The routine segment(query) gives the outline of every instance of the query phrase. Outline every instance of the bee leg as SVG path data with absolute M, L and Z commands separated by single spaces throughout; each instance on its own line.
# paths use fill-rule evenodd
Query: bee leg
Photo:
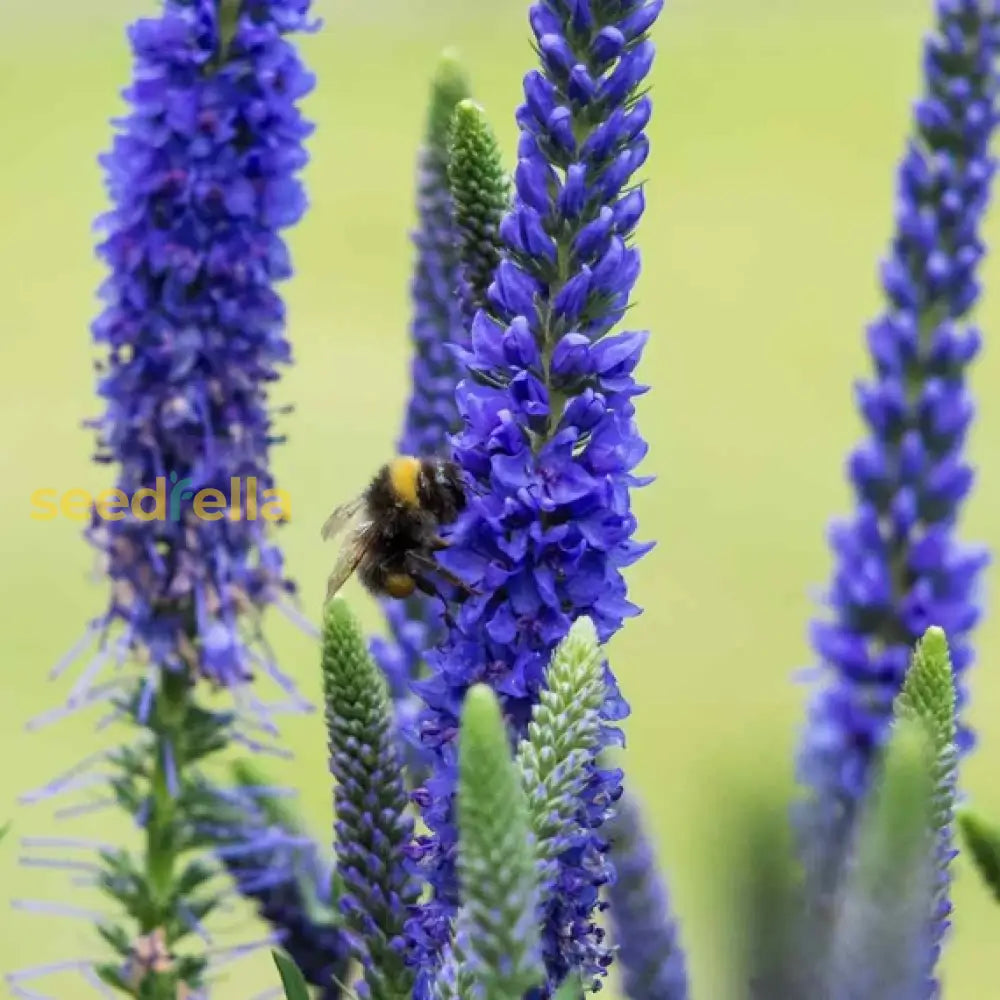
M 451 612 L 450 606 L 446 598 L 435 585 L 433 581 L 424 576 L 415 573 L 411 575 L 417 589 L 428 596 L 435 598 L 441 601 L 443 610 L 441 615 L 446 626 L 449 630 L 455 630 L 456 624 Z
M 434 535 L 430 540 L 429 547 L 432 551 L 440 551 L 446 549 L 451 545 L 450 541 L 443 538 L 438 535 Z
M 435 560 L 420 552 L 411 551 L 408 556 L 411 565 L 419 572 L 435 574 L 447 583 L 460 591 L 466 596 L 477 596 L 480 592 L 448 570 Z

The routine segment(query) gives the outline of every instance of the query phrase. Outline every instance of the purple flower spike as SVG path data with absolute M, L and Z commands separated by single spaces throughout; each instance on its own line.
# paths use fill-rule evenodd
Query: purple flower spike
M 459 262 L 447 172 L 448 127 L 455 106 L 468 95 L 469 87 L 463 69 L 452 55 L 443 55 L 433 82 L 425 140 L 419 154 L 417 172 L 417 203 L 418 227 L 414 237 L 416 259 L 411 291 L 413 310 L 412 327 L 411 392 L 397 448 L 398 453 L 426 457 L 445 454 L 450 436 L 460 425 L 454 397 L 460 365 L 451 347 L 467 342 L 458 293 L 460 285 Z M 381 602 L 390 637 L 372 639 L 371 653 L 388 681 L 403 751 L 411 766 L 419 769 L 421 753 L 412 734 L 419 703 L 410 690 L 410 682 L 418 676 L 426 650 L 442 637 L 441 606 L 418 593 L 405 601 L 385 600 Z
M 616 880 L 608 890 L 613 939 L 618 946 L 617 967 L 622 975 L 625 995 L 630 1000 L 688 1000 L 688 986 L 685 957 L 680 945 L 678 931 L 670 906 L 667 890 L 652 847 L 646 836 L 641 811 L 631 796 L 625 795 L 619 802 L 618 811 L 610 825 L 611 856 L 616 865 Z
M 646 157 L 649 97 L 635 95 L 650 67 L 652 47 L 645 33 L 661 4 L 635 0 L 605 5 L 545 1 L 531 7 L 531 20 L 543 66 L 525 77 L 513 207 L 501 227 L 505 251 L 487 294 L 488 307 L 475 318 L 467 360 L 470 373 L 456 394 L 464 427 L 455 439 L 455 454 L 473 486 L 469 512 L 455 527 L 452 550 L 440 557 L 481 593 L 464 603 L 447 644 L 429 658 L 431 677 L 417 685 L 428 706 L 421 723 L 422 739 L 435 756 L 435 770 L 421 796 L 431 834 L 423 846 L 423 858 L 435 895 L 410 927 L 429 964 L 441 947 L 455 904 L 453 797 L 455 789 L 454 736 L 463 695 L 473 683 L 486 682 L 499 694 L 514 732 L 522 736 L 553 651 L 578 616 L 590 616 L 603 643 L 640 609 L 628 600 L 621 570 L 648 549 L 632 539 L 636 524 L 630 508 L 630 488 L 640 483 L 633 472 L 647 450 L 634 422 L 633 397 L 643 390 L 633 378 L 644 337 L 609 333 L 623 315 L 640 268 L 638 254 L 628 241 L 644 206 L 628 185 Z M 589 984 L 603 976 L 612 956 L 596 918 L 600 888 L 613 877 L 600 827 L 620 793 L 620 773 L 594 768 L 580 815 L 588 830 L 583 846 L 561 857 L 557 891 L 545 912 L 544 947 L 550 979 L 560 981 L 569 969 L 579 969 Z M 614 724 L 628 713 L 609 669 L 603 714 L 611 740 L 621 736 Z M 637 24 L 641 27 L 610 56 L 610 45 Z
M 245 898 L 253 902 L 259 915 L 279 933 L 282 948 L 293 958 L 309 983 L 319 988 L 322 1000 L 340 1000 L 342 992 L 339 984 L 346 980 L 351 954 L 347 938 L 338 926 L 331 893 L 331 866 L 323 862 L 315 845 L 280 808 L 280 800 L 271 796 L 269 789 L 249 787 L 219 792 L 219 829 L 205 831 L 222 845 L 215 852 Z
M 868 433 L 847 462 L 856 504 L 855 514 L 830 532 L 835 566 L 828 597 L 831 617 L 812 626 L 812 643 L 825 675 L 811 705 L 798 768 L 809 795 L 798 809 L 801 850 L 811 881 L 813 902 L 823 912 L 839 876 L 862 799 L 868 791 L 874 761 L 887 736 L 894 698 L 899 693 L 914 645 L 931 624 L 941 627 L 949 639 L 960 708 L 966 698 L 963 677 L 974 659 L 970 635 L 980 616 L 976 582 L 988 558 L 982 550 L 963 548 L 954 531 L 973 478 L 962 449 L 974 412 L 965 377 L 980 344 L 980 333 L 966 319 L 979 294 L 975 268 L 985 252 L 978 230 L 997 163 L 988 150 L 997 121 L 997 58 L 1000 53 L 1000 4 L 995 0 L 937 0 L 938 25 L 924 46 L 925 95 L 916 107 L 914 133 L 899 168 L 895 235 L 881 274 L 888 308 L 867 330 L 874 374 L 858 386 L 857 399 Z M 957 742 L 963 751 L 972 747 L 973 735 L 961 725 Z
M 285 692 L 282 709 L 307 707 L 260 637 L 260 612 L 293 591 L 268 529 L 289 512 L 269 470 L 270 448 L 277 443 L 267 391 L 291 356 L 284 334 L 284 306 L 274 287 L 292 272 L 281 232 L 299 219 L 307 203 L 297 175 L 308 159 L 303 144 L 311 129 L 297 107 L 314 83 L 286 34 L 307 29 L 308 0 L 165 0 L 157 16 L 137 20 L 128 32 L 136 66 L 112 148 L 102 160 L 113 207 L 100 221 L 99 255 L 111 271 L 100 290 L 104 307 L 91 332 L 104 353 L 98 386 L 105 412 L 90 424 L 98 431 L 97 461 L 114 466 L 114 487 L 95 503 L 86 537 L 99 549 L 110 587 L 110 603 L 87 634 L 101 648 L 77 678 L 59 715 L 111 700 L 112 708 L 97 727 L 120 719 L 137 730 L 131 742 L 97 760 L 91 757 L 70 780 L 53 783 L 46 794 L 71 794 L 98 782 L 109 792 L 95 802 L 69 803 L 58 813 L 64 819 L 116 803 L 142 831 L 142 851 L 103 850 L 97 883 L 123 914 L 100 917 L 104 950 L 115 952 L 110 961 L 89 963 L 88 973 L 130 995 L 201 997 L 206 964 L 185 939 L 198 934 L 223 897 L 206 861 L 211 840 L 196 827 L 210 808 L 200 770 L 207 758 L 232 743 L 276 754 L 273 706 L 247 685 L 259 669 Z M 199 700 L 206 687 L 228 691 L 227 711 L 209 711 Z M 99 678 L 105 666 L 116 671 L 111 682 Z
M 156 518 L 136 513 L 137 501 L 105 518 L 96 510 L 88 535 L 104 556 L 113 591 L 104 624 L 122 624 L 130 646 L 158 667 L 199 673 L 217 686 L 241 685 L 252 677 L 243 623 L 251 610 L 265 606 L 294 587 L 284 578 L 281 553 L 267 537 L 267 529 L 284 511 L 268 464 L 271 445 L 277 442 L 266 392 L 291 356 L 283 330 L 286 311 L 273 286 L 291 274 L 289 255 L 279 232 L 299 220 L 307 201 L 296 175 L 307 159 L 302 143 L 311 130 L 296 105 L 314 83 L 284 34 L 307 27 L 308 0 L 244 4 L 225 53 L 216 24 L 216 0 L 168 1 L 160 17 L 138 21 L 129 31 L 136 60 L 136 79 L 125 95 L 132 107 L 103 162 L 114 207 L 100 222 L 105 238 L 98 251 L 112 272 L 100 292 L 106 307 L 93 326 L 95 340 L 109 351 L 98 386 L 106 411 L 94 424 L 99 438 L 97 460 L 117 466 L 116 487 L 130 501 L 140 489 L 159 492 L 143 502 Z

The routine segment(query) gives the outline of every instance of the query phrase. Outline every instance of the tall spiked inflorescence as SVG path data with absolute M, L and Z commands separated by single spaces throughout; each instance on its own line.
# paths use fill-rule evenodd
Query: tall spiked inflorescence
M 487 305 L 486 294 L 501 256 L 499 229 L 510 200 L 509 180 L 503 166 L 500 150 L 489 122 L 481 108 L 470 100 L 463 100 L 456 108 L 452 119 L 449 147 L 448 173 L 454 211 L 454 221 L 459 254 L 459 266 L 464 320 L 470 327 L 477 311 Z
M 236 789 L 217 790 L 218 802 L 215 819 L 218 828 L 216 853 L 244 897 L 252 902 L 258 915 L 276 931 L 276 940 L 302 971 L 307 982 L 316 987 L 321 1000 L 340 1000 L 351 955 L 348 943 L 331 904 L 332 870 L 321 861 L 315 844 L 279 805 L 269 787 L 240 784 Z
M 517 752 L 517 761 L 528 802 L 540 881 L 541 902 L 546 903 L 559 888 L 560 874 L 559 858 L 571 849 L 586 845 L 587 831 L 579 824 L 579 811 L 604 737 L 602 712 L 606 691 L 601 653 L 593 623 L 586 617 L 577 620 L 555 651 L 526 730 Z
M 459 364 L 450 347 L 467 341 L 457 297 L 459 285 L 458 254 L 448 180 L 448 149 L 449 123 L 456 105 L 467 97 L 469 90 L 464 71 L 454 55 L 443 55 L 432 84 L 425 139 L 418 158 L 416 256 L 411 292 L 413 312 L 412 325 L 411 392 L 397 449 L 400 453 L 423 456 L 446 455 L 449 450 L 449 436 L 457 430 L 460 423 L 455 402 L 455 387 L 459 377 Z M 381 605 L 389 628 L 389 639 L 375 638 L 371 644 L 372 653 L 388 680 L 400 729 L 405 735 L 418 708 L 416 700 L 410 696 L 410 682 L 418 676 L 425 652 L 441 637 L 440 605 L 417 593 L 405 601 L 384 600 Z
M 407 870 L 413 823 L 406 814 L 408 800 L 393 725 L 388 691 L 384 679 L 367 652 L 359 627 L 342 599 L 334 599 L 325 609 L 322 667 L 331 770 L 335 783 L 337 874 L 344 887 L 339 902 L 352 936 L 353 949 L 363 968 L 365 989 L 373 1000 L 403 1000 L 409 993 L 414 974 L 405 965 L 404 924 L 420 891 Z
M 261 611 L 292 589 L 267 530 L 285 511 L 269 470 L 269 451 L 276 441 L 267 391 L 291 353 L 283 332 L 285 310 L 274 286 L 292 272 L 280 231 L 298 221 L 306 202 L 296 174 L 308 159 L 302 144 L 309 130 L 296 105 L 313 84 L 286 35 L 307 27 L 308 0 L 279 0 L 267 5 L 226 0 L 166 0 L 159 16 L 138 20 L 129 32 L 135 61 L 135 81 L 125 94 L 130 107 L 104 163 L 113 206 L 102 222 L 101 256 L 110 269 L 93 338 L 107 352 L 98 387 L 106 409 L 96 422 L 99 462 L 115 466 L 114 486 L 94 508 L 88 536 L 101 553 L 110 585 L 110 604 L 93 626 L 101 647 L 68 696 L 75 708 L 113 698 L 117 716 L 133 728 L 133 742 L 103 758 L 104 773 L 95 775 L 142 828 L 144 847 L 137 855 L 110 845 L 102 851 L 99 884 L 124 909 L 125 919 L 101 919 L 100 931 L 117 956 L 97 969 L 103 980 L 129 996 L 199 996 L 207 960 L 181 940 L 202 932 L 202 921 L 219 901 L 203 849 L 211 844 L 211 796 L 196 767 L 230 741 L 259 746 L 253 730 L 274 732 L 272 709 L 244 687 L 260 667 L 285 687 L 293 705 L 302 704 L 259 638 Z M 199 706 L 199 692 L 208 686 L 234 690 L 236 711 L 219 714 Z M 99 684 L 98 671 L 108 661 L 140 667 Z M 76 779 L 54 783 L 50 791 L 80 787 Z M 249 505 L 267 500 L 251 515 Z
M 881 271 L 888 308 L 867 330 L 874 374 L 859 386 L 857 397 L 868 435 L 849 457 L 849 474 L 857 505 L 854 515 L 831 530 L 835 567 L 829 594 L 832 618 L 815 624 L 811 639 L 825 673 L 811 707 L 798 768 L 808 794 L 798 813 L 801 849 L 811 879 L 813 900 L 823 909 L 838 875 L 877 752 L 883 743 L 914 645 L 929 625 L 941 626 L 949 637 L 960 708 L 965 700 L 963 677 L 974 658 L 969 636 L 979 617 L 975 583 L 987 557 L 958 543 L 955 528 L 974 477 L 962 453 L 974 408 L 966 386 L 966 371 L 980 349 L 980 333 L 967 319 L 980 292 L 975 273 L 985 251 L 978 232 L 996 165 L 989 148 L 997 121 L 997 58 L 1000 51 L 1000 4 L 995 0 L 937 0 L 938 24 L 924 46 L 925 95 L 916 106 L 915 130 L 899 171 L 896 227 L 890 255 Z M 958 747 L 968 749 L 972 735 L 960 726 Z
M 627 795 L 620 800 L 618 811 L 609 826 L 612 859 L 616 869 L 616 880 L 609 888 L 612 935 L 618 949 L 616 967 L 622 978 L 625 996 L 631 1000 L 688 1000 L 688 986 L 685 956 L 681 946 L 666 887 L 658 867 L 654 850 L 644 831 L 643 818 L 637 803 Z
M 639 256 L 630 241 L 645 205 L 634 175 L 646 160 L 650 98 L 639 92 L 654 59 L 649 33 L 663 0 L 626 0 L 604 5 L 546 0 L 532 5 L 530 17 L 542 66 L 525 77 L 513 206 L 499 227 L 504 250 L 482 309 L 475 317 L 458 404 L 464 424 L 454 451 L 474 487 L 469 512 L 455 528 L 453 550 L 445 559 L 481 593 L 465 603 L 446 647 L 431 657 L 431 677 L 419 687 L 428 705 L 421 733 L 437 760 L 423 800 L 431 833 L 424 856 L 435 891 L 418 928 L 429 949 L 439 948 L 455 905 L 453 801 L 455 785 L 454 739 L 461 700 L 472 683 L 485 682 L 499 693 L 516 735 L 523 735 L 553 651 L 576 617 L 589 615 L 603 641 L 639 610 L 628 600 L 621 571 L 649 548 L 634 541 L 629 489 L 641 482 L 632 472 L 647 450 L 634 422 L 633 397 L 642 391 L 633 376 L 647 334 L 610 332 L 624 315 L 639 269 Z M 544 947 L 552 980 L 578 966 L 589 982 L 602 975 L 612 956 L 595 918 L 601 886 L 611 877 L 600 827 L 618 795 L 620 775 L 592 766 L 579 820 L 587 833 L 579 847 L 560 858 L 557 891 L 546 914 Z M 602 712 L 604 743 L 618 739 L 615 725 L 628 711 L 608 670 Z
M 872 996 L 909 1000 L 937 1000 L 942 992 L 935 974 L 951 912 L 949 895 L 957 769 L 954 680 L 946 637 L 940 628 L 930 627 L 917 646 L 895 706 L 889 745 L 880 756 L 878 780 L 873 782 L 860 811 L 857 835 L 845 863 L 838 897 L 822 994 L 836 1000 Z
M 441 60 L 433 82 L 425 139 L 418 160 L 417 199 L 418 228 L 414 236 L 416 259 L 411 291 L 413 310 L 411 333 L 413 347 L 411 393 L 398 449 L 403 454 L 425 455 L 444 454 L 448 449 L 448 436 L 460 426 L 453 396 L 460 369 L 449 346 L 467 342 L 456 295 L 458 287 L 458 253 L 448 175 L 448 147 L 450 123 L 456 105 L 469 96 L 469 85 L 459 61 L 448 53 Z
M 484 1000 L 505 1000 L 519 996 L 544 981 L 537 919 L 538 891 L 526 796 L 511 756 L 504 723 L 495 694 L 483 684 L 472 687 L 463 706 L 460 742 L 460 777 L 457 814 L 461 837 L 458 865 L 462 889 L 462 911 L 456 924 L 467 935 L 466 972 L 479 984 Z

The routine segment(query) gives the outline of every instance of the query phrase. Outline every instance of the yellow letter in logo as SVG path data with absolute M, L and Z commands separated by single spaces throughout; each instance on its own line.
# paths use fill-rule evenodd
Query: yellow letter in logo
M 194 497 L 193 508 L 196 518 L 206 521 L 219 521 L 223 516 L 222 510 L 226 505 L 225 497 L 219 489 L 208 488 L 198 492 Z
M 64 494 L 61 501 L 61 511 L 65 517 L 72 520 L 82 521 L 89 520 L 93 500 L 86 490 L 80 489 L 71 489 Z
M 164 520 L 166 516 L 166 482 L 164 477 L 157 477 L 155 489 L 141 488 L 136 491 L 132 498 L 131 505 L 133 515 L 137 520 L 147 522 L 157 520 Z M 152 510 L 145 510 L 142 505 L 143 500 L 151 497 L 155 501 Z
M 123 520 L 125 514 L 125 510 L 130 506 L 127 496 L 121 488 L 112 488 L 101 492 L 95 500 L 95 506 L 99 517 L 104 520 L 115 521 Z
M 262 500 L 261 517 L 270 522 L 284 522 L 290 520 L 291 514 L 291 502 L 289 494 L 285 491 L 280 489 L 269 489 L 262 492 Z
M 55 519 L 59 511 L 58 505 L 56 501 L 57 493 L 56 489 L 40 489 L 33 492 L 30 499 L 32 508 L 31 519 L 46 521 Z

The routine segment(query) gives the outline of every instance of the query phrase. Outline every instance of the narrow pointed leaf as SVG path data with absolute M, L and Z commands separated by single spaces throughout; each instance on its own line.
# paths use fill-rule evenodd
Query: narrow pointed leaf
M 283 953 L 272 949 L 272 957 L 278 970 L 284 991 L 286 1000 L 311 1000 L 309 989 L 302 973 L 292 959 Z
M 998 902 L 1000 900 L 1000 828 L 989 822 L 979 815 L 969 810 L 963 810 L 958 815 L 957 820 L 963 841 L 984 884 Z

